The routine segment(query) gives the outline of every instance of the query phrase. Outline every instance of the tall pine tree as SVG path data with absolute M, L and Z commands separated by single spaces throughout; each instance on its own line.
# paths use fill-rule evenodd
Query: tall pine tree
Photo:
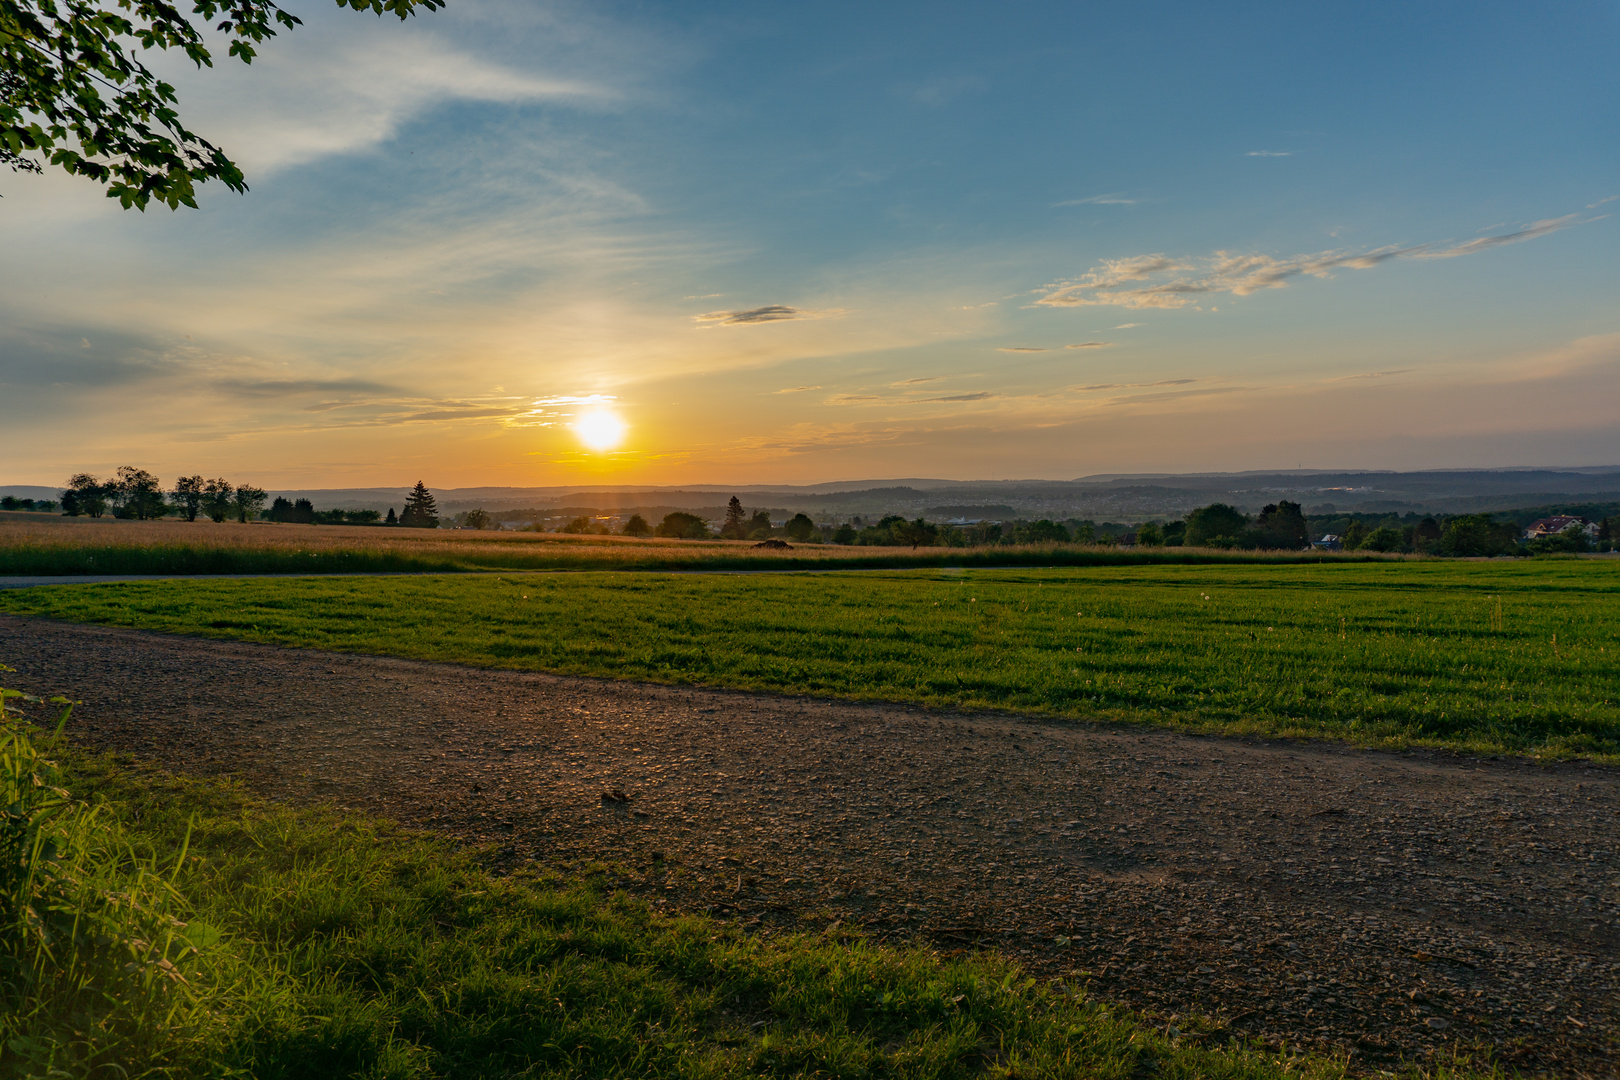
M 744 539 L 748 533 L 745 527 L 745 511 L 738 497 L 734 495 L 730 498 L 721 532 L 721 537 L 729 539 Z
M 435 499 L 422 482 L 418 481 L 413 490 L 406 498 L 404 509 L 399 519 L 399 524 L 406 527 L 429 528 L 437 528 L 439 523 Z

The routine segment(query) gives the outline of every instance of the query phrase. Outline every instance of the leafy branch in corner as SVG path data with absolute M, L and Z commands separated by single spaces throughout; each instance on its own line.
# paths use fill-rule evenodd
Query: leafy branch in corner
M 171 208 L 196 207 L 195 184 L 217 179 L 236 192 L 248 190 L 243 173 L 221 149 L 186 128 L 178 116 L 175 87 L 159 78 L 136 57 L 135 49 L 180 49 L 199 68 L 213 66 L 213 56 L 202 35 L 209 27 L 229 39 L 228 55 L 250 64 L 260 43 L 302 22 L 269 0 L 195 0 L 189 14 L 165 0 L 0 0 L 0 164 L 17 171 L 40 172 L 42 160 L 101 184 L 126 208 L 144 209 L 153 198 Z M 336 0 L 338 6 L 407 18 L 417 10 L 441 9 L 447 0 Z

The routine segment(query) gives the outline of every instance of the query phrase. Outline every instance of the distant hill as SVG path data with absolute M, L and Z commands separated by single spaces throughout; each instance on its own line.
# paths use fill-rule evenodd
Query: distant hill
M 748 508 L 788 514 L 803 512 L 820 521 L 895 513 L 909 517 L 1040 518 L 1130 522 L 1173 519 L 1210 502 L 1225 502 L 1251 513 L 1282 498 L 1302 503 L 1309 514 L 1515 512 L 1602 504 L 1620 500 L 1620 467 L 1399 471 L 1286 470 L 1230 473 L 1099 475 L 1064 481 L 1016 480 L 877 479 L 804 485 L 588 485 L 537 487 L 496 486 L 434 489 L 440 510 L 448 515 L 480 507 L 491 512 L 520 511 L 541 517 L 590 511 L 625 514 L 637 511 L 652 519 L 677 508 L 714 518 L 734 495 Z M 410 486 L 275 490 L 270 495 L 310 499 L 319 509 L 399 509 Z M 0 495 L 55 499 L 61 489 L 36 486 L 0 486 Z

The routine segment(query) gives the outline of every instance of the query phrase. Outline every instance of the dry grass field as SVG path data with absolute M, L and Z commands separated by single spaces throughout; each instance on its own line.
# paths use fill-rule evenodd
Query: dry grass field
M 691 540 L 498 531 L 430 530 L 380 527 L 94 519 L 0 512 L 0 575 L 429 572 L 492 570 L 624 569 L 628 570 L 886 568 L 950 565 L 965 566 L 1103 565 L 1129 563 L 1224 563 L 1262 561 L 1320 561 L 1326 557 L 1365 561 L 1368 555 L 1326 556 L 1319 553 L 1264 553 L 1165 548 L 1147 550 L 1071 544 L 961 548 L 850 547 L 828 544 L 793 544 L 789 550 L 757 548 L 747 541 Z

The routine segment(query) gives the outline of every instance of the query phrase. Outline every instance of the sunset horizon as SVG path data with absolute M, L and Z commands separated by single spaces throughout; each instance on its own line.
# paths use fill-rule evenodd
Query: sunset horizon
M 7 402 L 2 483 L 49 483 L 134 462 L 161 474 L 251 474 L 261 486 L 354 486 L 422 476 L 438 486 L 828 482 L 857 475 L 1066 478 L 1100 473 L 1305 468 L 1419 469 L 1620 462 L 1619 151 L 1612 56 L 1620 41 L 1613 8 L 1357 11 L 1256 4 L 1232 12 L 1173 5 L 1162 19 L 1069 5 L 776 11 L 722 3 L 675 11 L 481 0 L 405 21 L 368 19 L 310 0 L 293 6 L 305 25 L 261 44 L 256 61 L 195 71 L 170 54 L 147 58 L 176 88 L 183 115 L 241 164 L 249 190 L 200 184 L 197 209 L 127 211 L 79 176 L 0 172 L 0 388 Z

